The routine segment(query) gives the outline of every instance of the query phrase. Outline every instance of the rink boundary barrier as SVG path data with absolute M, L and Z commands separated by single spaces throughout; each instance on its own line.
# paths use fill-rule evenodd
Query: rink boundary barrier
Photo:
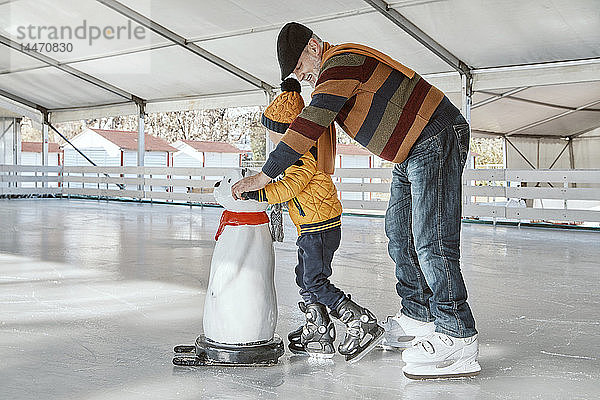
M 127 199 L 135 201 L 161 202 L 194 205 L 214 205 L 212 187 L 231 168 L 127 167 L 0 165 L 0 196 L 6 197 L 23 196 L 44 196 L 97 198 L 108 199 Z M 463 176 L 462 211 L 465 218 L 512 222 L 536 222 L 541 221 L 574 223 L 591 222 L 600 222 L 600 170 L 548 170 L 466 169 Z M 391 168 L 338 168 L 333 176 L 346 214 L 381 215 L 387 209 L 391 176 Z

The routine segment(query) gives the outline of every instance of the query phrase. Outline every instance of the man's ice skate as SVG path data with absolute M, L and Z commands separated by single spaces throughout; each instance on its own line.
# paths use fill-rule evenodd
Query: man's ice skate
M 334 342 L 336 333 L 333 323 L 330 319 L 326 307 L 320 303 L 315 303 L 306 305 L 304 302 L 300 302 L 299 307 L 306 317 L 306 322 L 302 329 L 301 338 L 301 344 L 307 354 L 316 358 L 332 358 L 335 353 Z
M 338 345 L 338 351 L 345 356 L 346 360 L 351 363 L 358 361 L 379 344 L 383 338 L 384 329 L 378 325 L 375 316 L 367 309 L 356 304 L 346 297 L 332 314 L 341 320 L 346 326 L 346 334 L 343 341 Z
M 404 375 L 411 379 L 429 379 L 450 378 L 471 377 L 479 374 L 481 368 L 477 360 L 478 356 L 478 345 L 477 334 L 468 338 L 456 338 L 437 332 L 436 332 L 421 340 L 412 347 L 405 350 L 402 355 L 402 359 L 406 364 L 403 368 Z
M 394 316 L 388 316 L 385 322 L 380 324 L 385 330 L 383 340 L 380 345 L 385 350 L 402 350 L 410 347 L 422 338 L 429 335 L 435 331 L 435 326 L 433 322 L 423 322 L 409 317 L 400 312 Z

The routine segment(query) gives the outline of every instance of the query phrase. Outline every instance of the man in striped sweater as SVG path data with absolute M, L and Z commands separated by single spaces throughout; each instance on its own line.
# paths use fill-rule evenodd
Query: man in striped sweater
M 307 81 L 315 88 L 311 102 L 293 122 L 263 167 L 261 173 L 238 182 L 232 189 L 234 197 L 240 198 L 241 193 L 262 188 L 316 144 L 320 170 L 332 174 L 335 154 L 335 138 L 334 121 L 354 139 L 374 154 L 394 163 L 390 200 L 386 214 L 385 227 L 389 242 L 389 253 L 396 264 L 397 292 L 402 299 L 400 311 L 386 322 L 386 345 L 396 347 L 410 347 L 403 351 L 404 373 L 410 378 L 426 378 L 470 376 L 479 374 L 477 333 L 460 267 L 461 177 L 468 151 L 470 131 L 468 123 L 442 92 L 428 83 L 413 71 L 386 55 L 363 45 L 345 44 L 334 46 L 320 40 L 308 27 L 290 22 L 282 28 L 278 38 L 278 57 L 283 79 L 293 72 L 299 80 Z

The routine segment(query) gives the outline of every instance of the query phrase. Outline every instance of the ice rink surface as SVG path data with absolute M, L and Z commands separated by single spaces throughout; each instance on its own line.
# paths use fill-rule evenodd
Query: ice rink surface
M 201 330 L 203 304 L 215 234 L 222 209 L 65 199 L 11 200 L 0 200 L 0 398 L 36 400 L 69 399 L 310 399 L 523 399 L 597 399 L 600 388 L 600 233 L 592 232 L 463 224 L 462 266 L 479 332 L 481 375 L 472 379 L 421 382 L 408 380 L 402 374 L 401 353 L 376 350 L 354 365 L 347 365 L 339 354 L 330 362 L 316 363 L 286 352 L 277 366 L 256 368 L 223 368 L 175 369 L 171 363 L 173 345 L 191 343 Z M 382 218 L 343 217 L 342 244 L 335 257 L 333 281 L 382 319 L 398 310 L 393 263 L 388 258 Z M 276 283 L 279 302 L 278 334 L 283 337 L 302 322 L 293 270 L 296 262 L 295 231 L 287 215 L 285 243 L 276 245 Z M 343 336 L 343 327 L 337 323 L 338 337 Z

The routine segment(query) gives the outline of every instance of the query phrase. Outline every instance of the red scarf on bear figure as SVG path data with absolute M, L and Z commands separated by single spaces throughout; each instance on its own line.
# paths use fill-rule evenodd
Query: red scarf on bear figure
M 269 223 L 269 219 L 265 211 L 257 212 L 236 212 L 225 210 L 222 215 L 220 221 L 219 227 L 215 236 L 215 240 L 218 241 L 219 238 L 223 231 L 225 226 L 229 225 L 233 226 L 250 225 L 261 225 L 267 223 Z

